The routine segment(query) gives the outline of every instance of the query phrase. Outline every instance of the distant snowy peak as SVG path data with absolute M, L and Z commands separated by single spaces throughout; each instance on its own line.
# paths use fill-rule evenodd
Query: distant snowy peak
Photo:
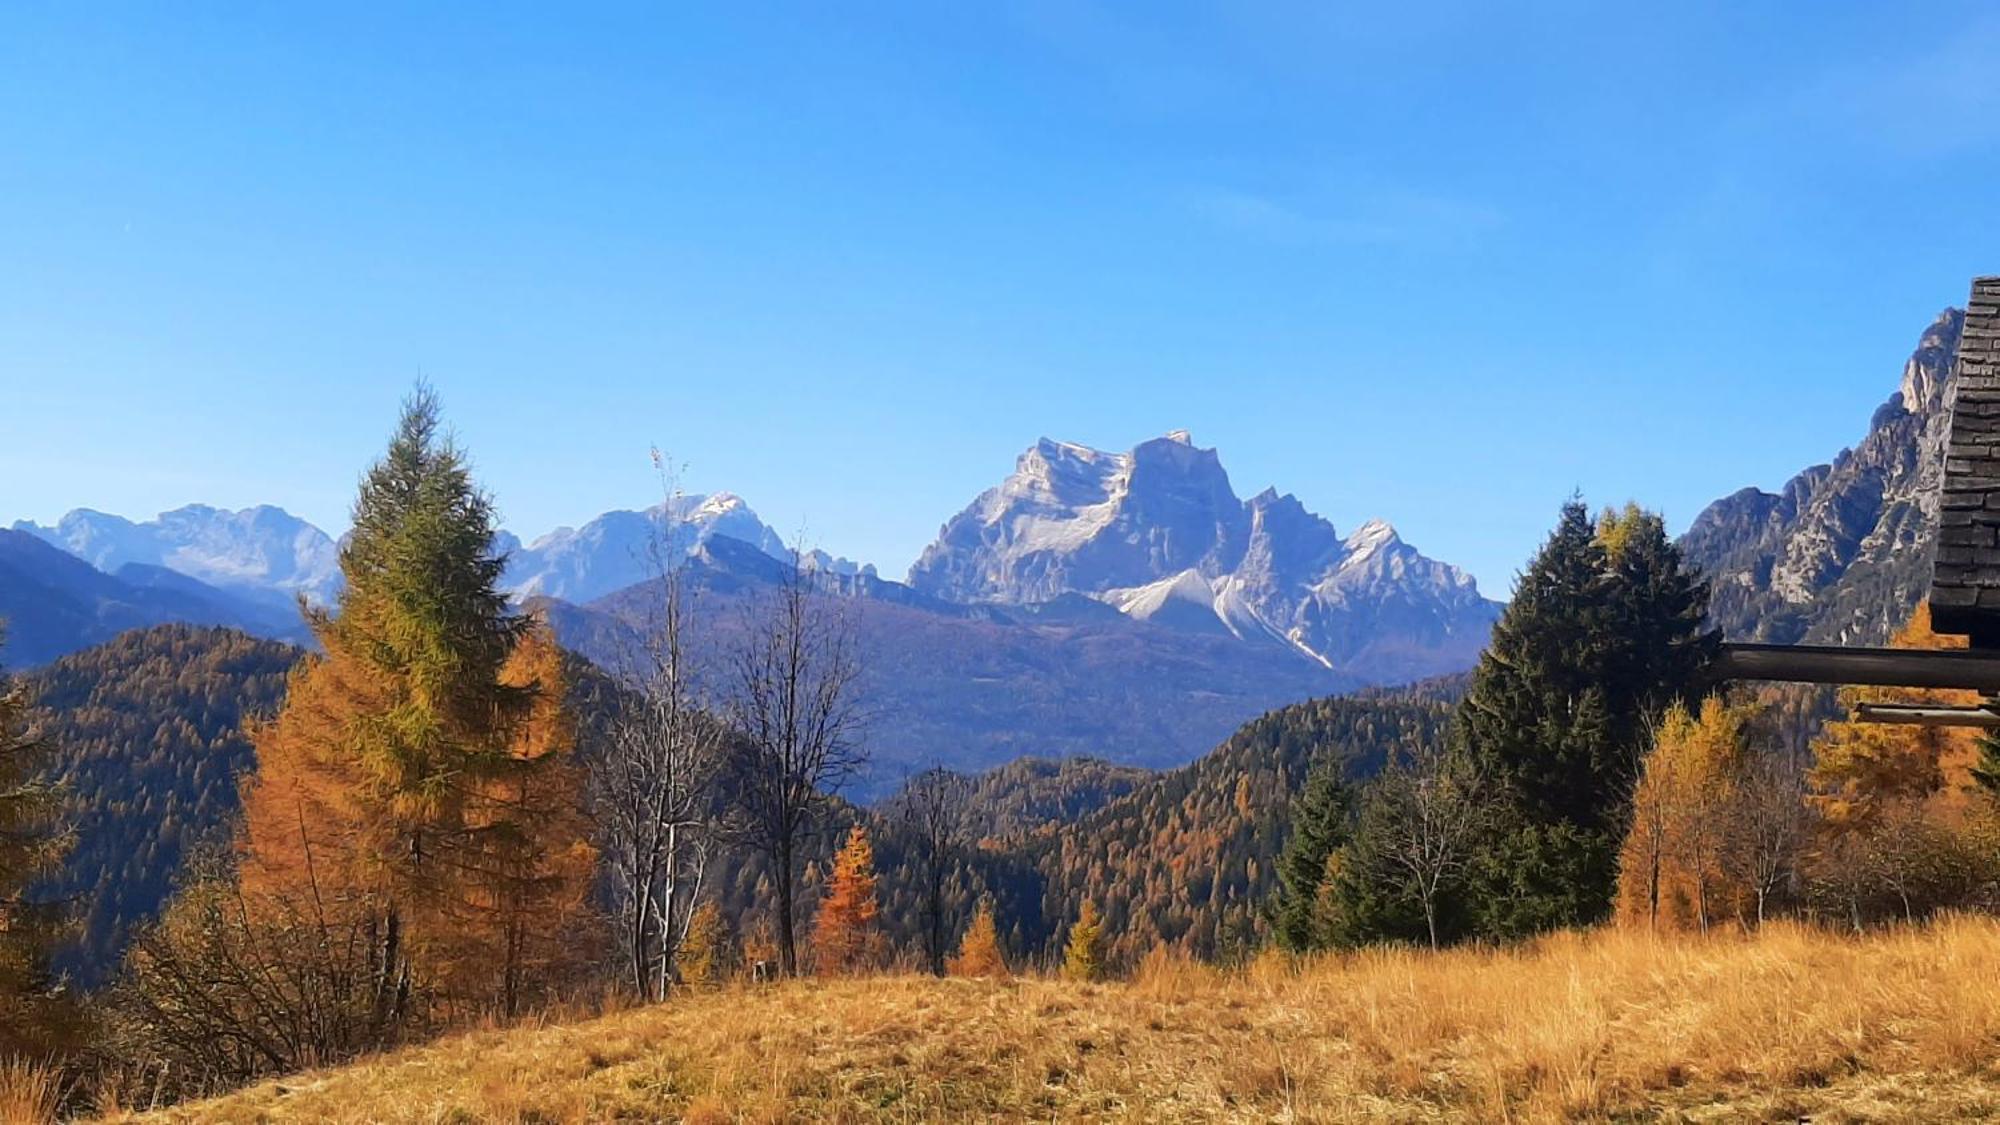
M 292 596 L 302 594 L 319 603 L 330 600 L 340 583 L 337 546 L 323 531 L 277 507 L 259 506 L 233 511 L 195 504 L 162 513 L 145 523 L 83 508 L 69 512 L 51 528 L 20 520 L 13 529 L 32 534 L 112 574 L 129 565 L 160 567 L 223 589 Z
M 661 565 L 677 566 L 716 537 L 739 540 L 776 559 L 790 561 L 791 546 L 763 522 L 738 495 L 725 493 L 677 495 L 645 511 L 622 510 L 605 513 L 579 528 L 561 527 L 527 544 L 509 542 L 509 564 L 502 583 L 516 596 L 548 596 L 583 604 L 655 576 Z M 811 549 L 800 560 L 806 567 L 845 575 L 874 574 L 873 569 Z
M 74 509 L 50 528 L 22 520 L 14 526 L 112 575 L 132 566 L 158 568 L 286 608 L 299 594 L 318 604 L 331 604 L 341 588 L 340 546 L 322 530 L 276 507 L 262 506 L 232 511 L 196 504 L 169 511 L 145 523 L 87 509 Z M 561 527 L 526 543 L 505 529 L 495 534 L 494 550 L 509 557 L 502 587 L 519 596 L 544 595 L 584 603 L 656 574 L 655 550 L 672 566 L 715 537 L 739 539 L 775 559 L 790 560 L 790 546 L 735 494 L 725 493 L 677 496 L 645 511 L 611 511 L 577 528 Z M 812 549 L 801 560 L 806 567 L 844 575 L 874 574 L 873 569 Z
M 1041 603 L 1069 593 L 1092 596 L 1134 617 L 1199 632 L 1225 631 L 1251 643 L 1281 643 L 1323 666 L 1383 679 L 1463 668 L 1483 645 L 1497 610 L 1465 572 L 1421 555 L 1382 520 L 1369 521 L 1345 537 L 1294 498 L 1269 489 L 1245 502 L 1237 497 L 1215 450 L 1196 447 L 1187 431 L 1178 430 L 1119 454 L 1044 438 L 1021 455 L 1012 474 L 947 523 L 910 572 L 910 585 L 932 596 L 959 602 Z

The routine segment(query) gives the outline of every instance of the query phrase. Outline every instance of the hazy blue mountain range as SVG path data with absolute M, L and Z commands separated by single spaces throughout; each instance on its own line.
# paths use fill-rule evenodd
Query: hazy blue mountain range
M 1060 757 L 1088 754 L 1122 764 L 1161 768 L 1187 762 L 1251 717 L 1291 701 L 1351 689 L 1359 683 L 1277 646 L 1249 646 L 1226 634 L 1191 633 L 1124 615 L 1100 602 L 1074 595 L 1028 606 L 948 603 L 896 582 L 864 574 L 826 577 L 840 591 L 866 666 L 867 743 L 875 759 L 854 794 L 870 800 L 894 788 L 906 776 L 938 763 L 967 771 L 985 770 L 1023 756 Z M 698 549 L 682 573 L 691 590 L 702 643 L 717 647 L 729 644 L 742 621 L 746 601 L 782 578 L 781 563 L 742 542 L 720 536 Z M 583 606 L 552 599 L 532 602 L 549 616 L 562 643 L 608 668 L 618 668 L 636 649 L 636 632 L 648 618 L 650 587 L 640 584 Z
M 296 607 L 273 607 L 266 598 L 244 598 L 159 566 L 127 562 L 112 575 L 23 531 L 0 530 L 0 619 L 5 621 L 6 645 L 0 655 L 9 666 L 35 665 L 110 639 L 128 630 L 170 622 L 229 626 L 267 637 L 297 641 L 306 635 Z

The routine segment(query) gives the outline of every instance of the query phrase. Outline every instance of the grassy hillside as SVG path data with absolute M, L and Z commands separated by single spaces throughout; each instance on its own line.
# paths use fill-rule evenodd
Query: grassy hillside
M 1586 1119 L 1953 1120 L 1999 1113 L 2000 922 L 1971 917 L 1858 939 L 1780 925 L 1756 935 L 1663 941 L 1634 933 L 1565 934 L 1513 952 L 1383 950 L 1296 966 L 1269 956 L 1236 973 L 1154 958 L 1130 982 L 1084 985 L 1038 979 L 1004 982 L 899 977 L 749 987 L 568 1024 L 479 1031 L 339 1070 L 304 1074 L 158 1115 L 157 1120 L 237 1122 L 732 1120 L 891 1121 L 1102 1118 L 1137 1121 L 1278 1119 L 1472 1121 Z

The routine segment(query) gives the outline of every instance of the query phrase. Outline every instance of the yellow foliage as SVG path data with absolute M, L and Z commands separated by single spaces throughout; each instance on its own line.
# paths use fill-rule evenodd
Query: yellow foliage
M 1901 802 L 1952 804 L 1948 777 L 1964 781 L 1978 754 L 1975 737 L 1969 729 L 1840 721 L 1831 723 L 1814 745 L 1814 763 L 1810 775 L 1816 803 L 1829 831 L 1868 831 L 1878 826 L 1893 804 Z M 1976 692 L 1871 687 L 1843 689 L 1840 703 L 1851 712 L 1860 703 L 1969 705 L 1977 702 Z M 1921 649 L 1963 649 L 1965 639 L 1938 635 L 1931 630 L 1928 603 L 1920 604 L 1905 627 L 1892 639 L 1891 647 Z
M 1732 853 L 1737 837 L 1732 829 L 1737 818 L 1736 800 L 1747 759 L 1743 735 L 1745 716 L 1713 696 L 1703 702 L 1698 717 L 1677 704 L 1661 722 L 1634 793 L 1632 823 L 1621 850 L 1617 916 L 1624 925 L 1702 929 L 1740 912 L 1750 892 L 1735 875 L 1740 868 Z

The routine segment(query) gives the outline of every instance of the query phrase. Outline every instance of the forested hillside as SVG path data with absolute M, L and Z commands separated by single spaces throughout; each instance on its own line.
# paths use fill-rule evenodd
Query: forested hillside
M 220 844 L 239 808 L 237 776 L 253 764 L 252 746 L 242 730 L 245 718 L 270 715 L 283 699 L 286 676 L 299 650 L 227 630 L 167 625 L 127 633 L 94 648 L 67 656 L 23 679 L 37 704 L 34 721 L 51 750 L 76 842 L 57 875 L 42 887 L 43 894 L 79 905 L 81 932 L 57 961 L 88 985 L 108 975 L 133 927 L 157 915 L 189 853 L 206 844 Z
M 1039 957 L 1060 934 L 1075 903 L 1089 896 L 1104 909 L 1115 955 L 1136 955 L 1161 939 L 1205 955 L 1242 945 L 1260 931 L 1256 908 L 1272 888 L 1272 863 L 1286 840 L 1289 804 L 1315 765 L 1339 760 L 1355 776 L 1368 774 L 1398 740 L 1436 738 L 1459 681 L 1410 690 L 1312 701 L 1269 712 L 1189 767 L 1161 774 L 1093 759 L 1023 759 L 970 779 L 948 880 L 947 929 L 960 932 L 983 894 L 995 897 L 1004 944 L 1017 956 Z M 61 962 L 87 984 L 108 973 L 132 928 L 157 914 L 187 856 L 202 844 L 221 844 L 238 809 L 237 775 L 255 762 L 241 722 L 276 710 L 298 650 L 225 630 L 169 625 L 134 632 L 60 660 L 28 677 L 78 832 L 76 847 L 46 891 L 87 905 L 79 938 Z M 896 949 L 915 950 L 922 911 L 913 861 L 919 849 L 893 798 L 874 811 L 840 801 L 812 842 L 805 878 L 816 888 L 839 838 L 856 822 L 874 834 L 885 928 Z M 728 937 L 755 950 L 767 927 L 771 883 L 765 865 L 741 849 L 719 854 L 707 876 Z M 601 737 L 605 682 L 579 660 L 570 673 L 586 756 Z
M 999 839 L 1067 825 L 1160 777 L 1156 771 L 1114 763 L 1092 757 L 1053 759 L 1029 757 L 1020 759 L 976 776 L 966 804 L 968 834 L 975 839 Z
M 1052 926 L 1065 925 L 1077 902 L 1090 901 L 1102 912 L 1113 958 L 1136 958 L 1157 945 L 1175 946 L 1202 956 L 1226 956 L 1249 949 L 1263 932 L 1259 911 L 1275 884 L 1275 862 L 1290 832 L 1290 805 L 1315 769 L 1336 768 L 1356 779 L 1375 772 L 1393 748 L 1441 740 L 1452 709 L 1444 701 L 1388 696 L 1373 699 L 1327 698 L 1278 709 L 1252 722 L 1208 756 L 1151 782 L 1087 817 L 1023 844 L 1046 883 L 1043 909 Z

